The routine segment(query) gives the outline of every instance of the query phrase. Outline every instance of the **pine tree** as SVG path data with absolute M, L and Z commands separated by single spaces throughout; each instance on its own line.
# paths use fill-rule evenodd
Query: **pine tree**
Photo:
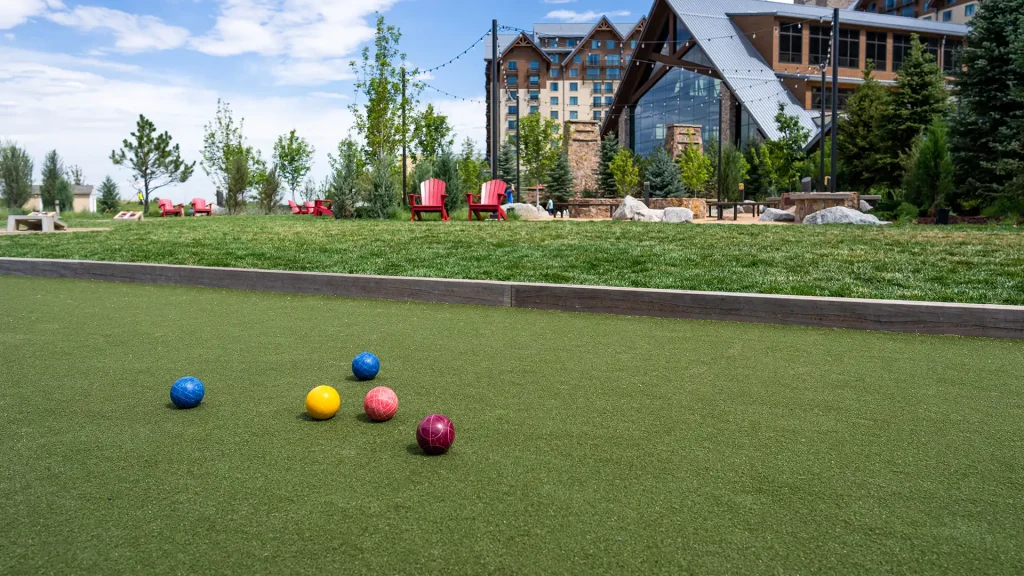
M 108 175 L 102 182 L 99 187 L 99 193 L 98 206 L 101 212 L 106 213 L 119 212 L 121 200 L 119 194 L 119 190 L 117 185 L 112 178 Z
M 865 191 L 886 179 L 886 170 L 890 168 L 887 162 L 889 153 L 884 138 L 886 120 L 892 114 L 888 111 L 890 107 L 889 91 L 873 76 L 874 64 L 870 63 L 863 75 L 864 82 L 858 86 L 848 100 L 837 138 L 838 157 L 842 159 L 846 167 L 850 185 L 858 190 Z
M 1002 0 L 982 3 L 970 24 L 971 28 L 959 64 L 955 83 L 957 103 L 950 127 L 950 141 L 952 157 L 957 167 L 957 191 L 953 200 L 954 208 L 971 209 L 984 202 L 1001 199 L 1001 211 L 1024 215 L 1024 143 L 1024 58 L 1024 26 L 1020 19 L 1024 11 L 1024 0 Z
M 447 196 L 446 203 L 446 208 L 450 214 L 465 203 L 465 191 L 462 190 L 458 158 L 454 155 L 450 149 L 445 149 L 438 155 L 434 164 L 434 170 L 433 177 L 437 178 L 443 181 L 447 184 L 446 191 Z
M 920 208 L 929 209 L 945 206 L 953 191 L 954 168 L 947 142 L 947 129 L 945 121 L 941 118 L 936 118 L 923 135 L 915 142 L 910 153 L 905 156 L 903 185 L 907 200 Z
M 889 96 L 890 105 L 886 108 L 882 124 L 885 141 L 881 149 L 884 154 L 878 158 L 882 160 L 881 174 L 890 184 L 897 185 L 903 177 L 899 157 L 911 147 L 914 141 L 934 119 L 947 111 L 948 96 L 945 89 L 945 80 L 934 57 L 926 52 L 917 35 L 911 35 L 911 46 L 898 73 L 896 84 Z
M 266 214 L 271 214 L 274 208 L 280 204 L 282 199 L 281 188 L 282 179 L 278 176 L 279 168 L 275 163 L 267 173 L 260 186 L 257 195 L 258 203 L 261 210 Z
M 668 197 L 677 198 L 684 196 L 685 189 L 681 181 L 679 168 L 673 161 L 670 155 L 664 148 L 659 146 L 651 153 L 645 174 L 646 180 L 650 185 L 650 196 L 658 198 L 664 198 Z
M 565 149 L 563 148 L 558 154 L 557 160 L 549 172 L 547 180 L 547 190 L 556 202 L 567 202 L 572 195 L 573 191 L 573 176 Z
M 602 141 L 600 145 L 600 156 L 596 175 L 598 183 L 598 191 L 602 196 L 612 197 L 616 196 L 618 192 L 615 179 L 610 168 L 612 162 L 619 150 L 618 139 L 613 135 L 609 134 Z
M 511 136 L 505 140 L 500 149 L 499 158 L 499 171 L 498 178 L 507 183 L 515 184 L 517 179 L 516 145 Z
M 65 177 L 65 169 L 62 161 L 56 150 L 52 150 L 45 157 L 41 171 L 42 183 L 40 189 L 40 194 L 43 206 L 43 210 L 52 211 L 56 209 L 56 204 L 59 200 L 62 211 L 73 211 L 73 190 L 71 185 Z

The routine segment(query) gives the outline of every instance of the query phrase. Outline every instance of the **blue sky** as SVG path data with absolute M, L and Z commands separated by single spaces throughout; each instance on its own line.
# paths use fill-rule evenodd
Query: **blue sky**
M 295 128 L 317 147 L 313 176 L 319 181 L 327 171 L 327 155 L 350 130 L 353 87 L 349 62 L 372 36 L 373 13 L 378 10 L 403 31 L 402 45 L 411 64 L 427 69 L 456 55 L 489 29 L 491 20 L 528 29 L 538 21 L 593 21 L 606 12 L 616 21 L 637 20 L 651 8 L 648 0 L 529 0 L 506 2 L 471 0 L 146 0 L 0 0 L 0 140 L 13 139 L 34 155 L 37 170 L 46 151 L 56 148 L 67 164 L 82 165 L 88 183 L 96 184 L 108 173 L 122 186 L 122 195 L 130 195 L 129 173 L 110 164 L 108 155 L 132 129 L 140 112 L 171 133 L 188 161 L 198 160 L 204 124 L 212 118 L 218 97 L 230 102 L 237 116 L 245 116 L 245 136 L 269 158 L 275 136 Z M 452 94 L 472 99 L 483 99 L 483 44 L 426 81 Z M 484 104 L 459 101 L 426 89 L 421 98 L 448 114 L 460 138 L 471 137 L 483 148 Z M 161 195 L 178 200 L 213 196 L 213 186 L 197 166 L 197 174 L 190 183 L 161 190 Z

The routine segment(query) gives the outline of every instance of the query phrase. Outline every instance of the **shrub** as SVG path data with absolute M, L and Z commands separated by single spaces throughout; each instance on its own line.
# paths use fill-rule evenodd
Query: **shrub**
M 917 219 L 920 214 L 920 209 L 916 206 L 908 202 L 902 202 L 896 210 L 895 214 L 899 222 L 911 222 Z
M 357 216 L 369 218 L 385 219 L 390 217 L 397 204 L 400 185 L 396 178 L 396 164 L 393 158 L 382 155 L 374 159 L 371 168 L 371 182 L 363 203 L 356 212 Z

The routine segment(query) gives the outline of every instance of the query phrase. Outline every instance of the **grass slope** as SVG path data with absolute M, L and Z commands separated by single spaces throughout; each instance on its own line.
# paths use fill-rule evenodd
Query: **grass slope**
M 589 315 L 36 279 L 0 278 L 6 313 L 0 317 L 0 503 L 0 573 L 506 573 L 1024 573 L 1024 380 L 1024 348 L 1020 342 Z M 347 380 L 349 358 L 366 347 L 384 360 L 379 383 L 396 389 L 402 404 L 394 421 L 372 425 L 358 416 L 367 384 Z M 442 458 L 423 457 L 414 446 L 415 423 L 430 412 L 446 413 L 458 427 L 454 449 Z M 302 415 L 304 393 L 323 382 L 338 387 L 344 400 L 338 417 L 318 424 Z M 192 412 L 168 408 L 170 382 L 187 373 L 207 383 L 207 399 Z M 482 358 L 481 347 L 502 352 Z

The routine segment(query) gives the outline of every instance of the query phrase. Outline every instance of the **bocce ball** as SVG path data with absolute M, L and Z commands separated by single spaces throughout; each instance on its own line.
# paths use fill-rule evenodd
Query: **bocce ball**
M 422 419 L 417 428 L 417 442 L 424 452 L 430 455 L 437 455 L 445 453 L 455 440 L 455 429 L 450 419 L 440 414 L 432 414 Z
M 337 412 L 340 406 L 340 397 L 338 393 L 333 387 L 322 385 L 314 388 L 307 394 L 305 403 L 307 412 L 310 417 L 317 420 L 324 420 L 332 418 Z
M 194 408 L 200 404 L 204 396 L 205 392 L 204 386 L 200 380 L 194 377 L 189 376 L 178 379 L 172 386 L 170 392 L 170 396 L 173 403 L 177 408 L 184 409 Z
M 364 351 L 357 355 L 352 362 L 352 371 L 356 378 L 363 381 L 374 379 L 380 370 L 380 363 L 378 358 L 372 353 Z
M 365 412 L 370 419 L 376 421 L 386 421 L 391 419 L 397 411 L 398 407 L 398 399 L 394 391 L 387 387 L 381 386 L 369 390 L 364 400 L 364 408 Z

